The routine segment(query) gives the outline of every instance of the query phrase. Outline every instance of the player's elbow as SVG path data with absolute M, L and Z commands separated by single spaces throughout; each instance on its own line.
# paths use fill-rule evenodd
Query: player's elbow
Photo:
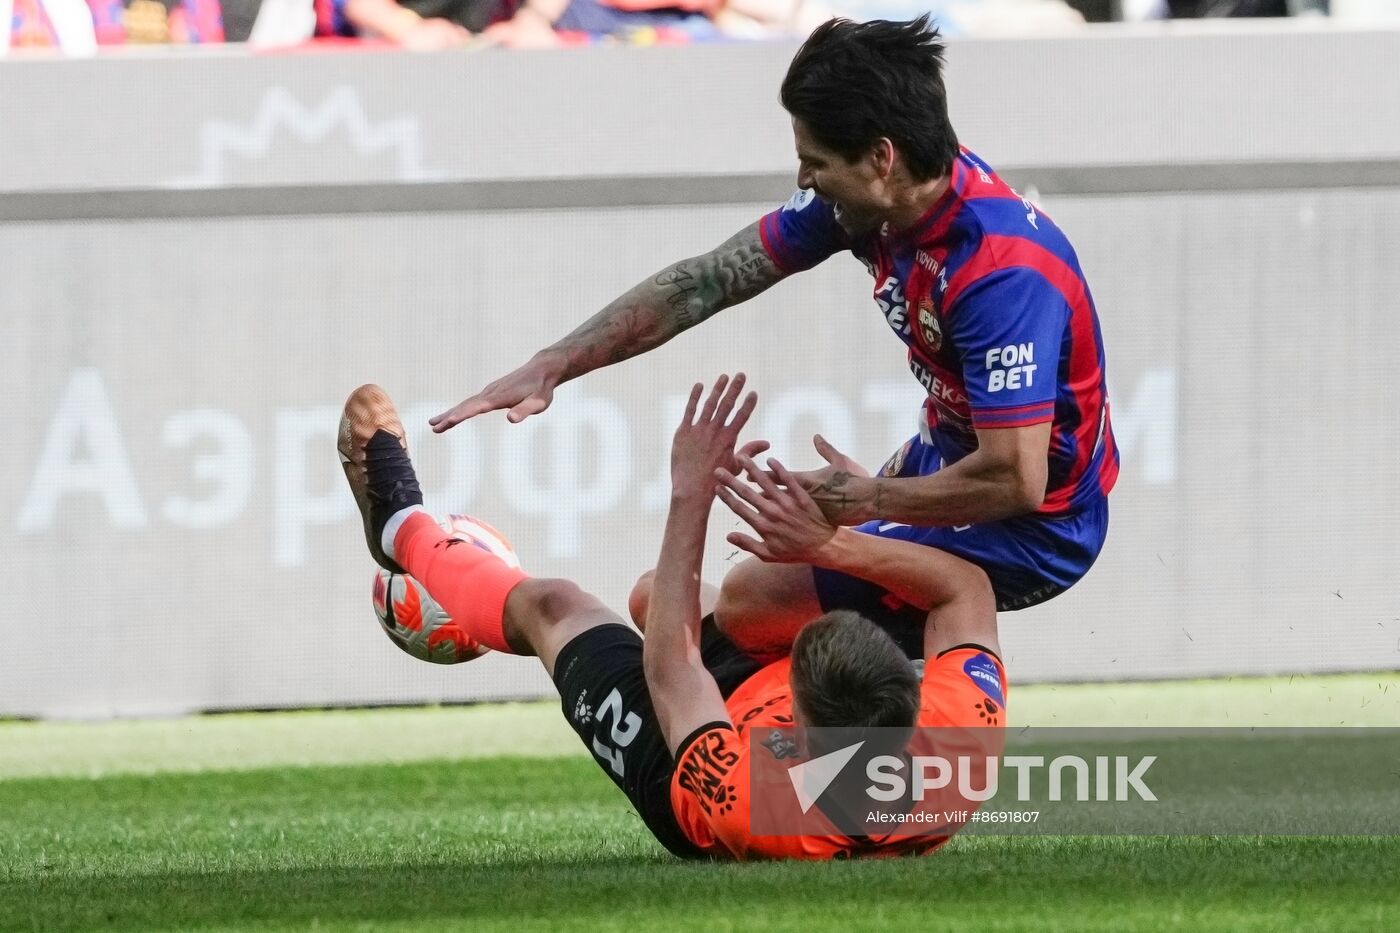
M 1001 472 L 1001 478 L 1008 506 L 1016 515 L 1033 512 L 1040 508 L 1045 500 L 1048 470 L 1043 461 L 1039 463 L 1021 461 L 1005 464 Z
M 1030 426 L 978 432 L 980 476 L 987 482 L 989 492 L 1006 512 L 1001 517 L 1010 517 L 1037 511 L 1044 504 L 1049 478 L 1049 449 L 1052 425 L 1049 421 Z
M 1043 505 L 1046 493 L 1046 474 L 1044 470 L 1028 470 L 1018 472 L 1014 481 L 1012 491 L 1014 505 L 1021 511 L 1027 513 L 1036 511 Z
M 635 583 L 628 597 L 628 608 L 630 617 L 638 629 L 645 633 L 648 612 L 655 573 L 653 568 L 643 573 Z
M 657 631 L 645 639 L 643 651 L 643 671 L 649 686 L 654 690 L 669 690 L 677 684 L 686 682 L 697 666 L 703 667 L 698 650 L 687 643 L 679 643 Z

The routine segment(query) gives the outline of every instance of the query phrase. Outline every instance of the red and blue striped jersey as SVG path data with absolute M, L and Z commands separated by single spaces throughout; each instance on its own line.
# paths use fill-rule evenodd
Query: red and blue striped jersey
M 875 280 L 874 298 L 890 326 L 907 346 L 909 367 L 928 393 L 923 412 L 930 436 L 948 465 L 977 449 L 976 430 L 1052 423 L 1047 490 L 1040 514 L 1065 514 L 1110 492 L 1118 474 L 1118 455 L 1110 424 L 1103 344 L 1096 309 L 1075 252 L 1060 229 L 1041 210 L 1013 190 L 974 154 L 964 148 L 953 164 L 950 187 L 916 224 L 908 230 L 878 229 L 852 238 L 836 221 L 832 207 L 809 191 L 798 191 L 786 205 L 762 218 L 760 229 L 765 249 L 782 271 L 790 273 L 811 268 L 837 252 L 850 249 L 865 265 Z

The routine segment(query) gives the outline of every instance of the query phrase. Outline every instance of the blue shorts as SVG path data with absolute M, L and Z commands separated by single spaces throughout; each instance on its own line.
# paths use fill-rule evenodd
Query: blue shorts
M 917 542 L 944 551 L 980 567 L 989 576 L 999 611 L 1017 610 L 1040 604 L 1067 590 L 1087 573 L 1100 552 L 1107 533 L 1108 517 L 1107 497 L 1069 514 L 1053 517 L 1030 515 L 969 526 L 945 527 L 913 526 L 876 520 L 855 527 L 856 531 L 885 538 Z M 910 622 L 923 615 L 878 585 L 835 571 L 814 567 L 816 590 L 823 610 L 851 609 L 876 619 L 910 614 Z M 880 475 L 900 477 L 931 475 L 943 466 L 938 449 L 915 436 L 892 458 Z

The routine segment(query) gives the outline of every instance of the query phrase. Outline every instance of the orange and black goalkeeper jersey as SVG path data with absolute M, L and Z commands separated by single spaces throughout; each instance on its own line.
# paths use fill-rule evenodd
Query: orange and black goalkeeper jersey
M 752 808 L 750 762 L 754 749 L 774 751 L 771 747 L 794 722 L 789 681 L 790 662 L 785 658 L 760 670 L 741 685 L 725 703 L 733 723 L 710 723 L 680 746 L 671 786 L 671 800 L 677 822 L 685 836 L 708 855 L 738 859 L 822 859 L 931 853 L 949 840 L 959 826 L 938 826 L 924 836 L 905 832 L 882 837 L 853 838 L 830 826 L 830 834 L 774 836 L 754 834 L 751 829 Z M 927 662 L 921 688 L 921 706 L 916 725 L 921 728 L 976 729 L 976 734 L 999 738 L 1005 725 L 1006 678 L 1000 660 L 979 646 L 959 646 Z

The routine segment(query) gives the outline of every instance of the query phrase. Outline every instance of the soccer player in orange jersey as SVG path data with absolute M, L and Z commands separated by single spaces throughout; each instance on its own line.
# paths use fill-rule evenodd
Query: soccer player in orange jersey
M 707 398 L 696 384 L 672 447 L 672 498 L 658 562 L 645 595 L 646 642 L 614 612 L 570 581 L 532 578 L 488 552 L 448 536 L 425 510 L 397 414 L 387 395 L 376 386 L 361 386 L 347 401 L 338 438 L 339 455 L 363 518 L 370 552 L 385 569 L 412 574 L 465 632 L 491 649 L 538 657 L 558 687 L 565 716 L 608 776 L 624 791 L 658 842 L 682 857 L 819 859 L 931 852 L 946 842 L 962 823 L 946 819 L 917 832 L 848 833 L 834 817 L 800 834 L 756 834 L 752 825 L 751 771 L 757 754 L 798 763 L 766 739 L 783 728 L 845 727 L 870 730 L 944 726 L 1000 736 L 1007 684 L 998 654 L 993 597 L 932 616 L 923 636 L 923 677 L 888 633 L 852 611 L 819 616 L 798 634 L 790 657 L 763 665 L 739 651 L 702 616 L 700 575 L 707 521 L 717 493 L 753 526 L 775 560 L 809 561 L 819 549 L 824 557 L 920 603 L 919 581 L 929 579 L 928 561 L 957 559 L 912 543 L 839 533 L 780 463 L 770 460 L 771 474 L 735 451 L 735 442 L 757 403 L 752 392 L 740 402 L 745 377 L 720 378 Z

